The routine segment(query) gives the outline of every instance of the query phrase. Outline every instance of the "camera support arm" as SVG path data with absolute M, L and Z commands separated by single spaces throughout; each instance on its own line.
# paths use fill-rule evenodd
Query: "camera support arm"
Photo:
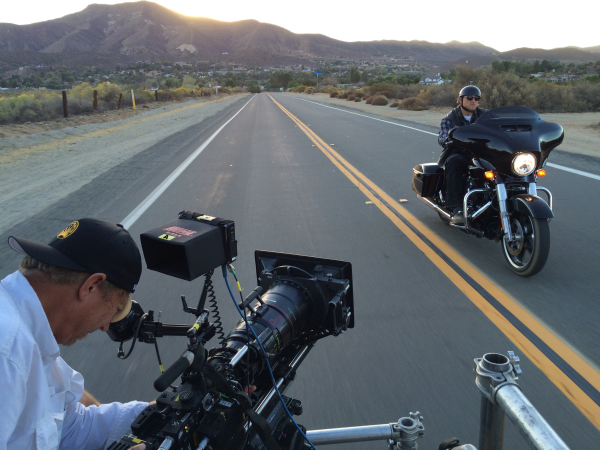
M 395 423 L 367 426 L 331 429 L 308 431 L 307 436 L 314 445 L 326 445 L 342 443 L 359 442 L 378 440 L 388 440 L 390 450 L 403 450 L 408 449 L 412 450 L 418 448 L 416 440 L 423 437 L 424 433 L 424 427 L 421 421 L 423 418 L 418 411 L 415 413 L 410 413 L 410 417 L 402 417 Z

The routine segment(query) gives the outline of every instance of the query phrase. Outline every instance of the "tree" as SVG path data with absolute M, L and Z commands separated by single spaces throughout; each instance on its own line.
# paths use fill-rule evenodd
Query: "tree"
M 369 80 L 369 75 L 367 71 L 366 70 L 362 72 L 361 76 L 362 82 L 367 83 Z
M 181 85 L 180 84 L 179 80 L 175 78 L 170 77 L 165 80 L 164 84 L 167 88 L 171 89 L 172 88 L 177 88 Z
M 278 72 L 277 75 L 277 79 L 280 85 L 280 87 L 287 89 L 288 85 L 288 84 L 292 79 L 293 78 L 291 73 L 285 72 Z
M 350 70 L 350 81 L 355 84 L 359 82 L 361 78 L 359 70 L 355 67 L 352 67 Z
M 186 75 L 183 79 L 182 83 L 183 87 L 187 88 L 188 89 L 193 89 L 196 83 L 196 82 L 195 78 L 189 75 Z
M 546 72 L 547 72 L 551 71 L 553 67 L 552 66 L 550 62 L 546 60 L 543 60 L 540 65 L 540 67 L 541 71 Z

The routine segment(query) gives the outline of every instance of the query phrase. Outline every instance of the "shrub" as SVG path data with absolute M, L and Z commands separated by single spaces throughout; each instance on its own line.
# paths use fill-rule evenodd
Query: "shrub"
M 397 101 L 395 101 L 390 104 L 390 108 L 398 107 L 399 106 L 399 102 Z
M 338 93 L 336 92 L 331 92 L 330 94 L 330 98 L 336 98 L 338 95 Z
M 344 92 L 341 97 L 341 98 L 346 99 L 347 99 L 348 95 L 349 95 L 348 92 Z
M 422 88 L 422 85 L 418 84 L 417 85 L 411 84 L 413 85 L 398 85 L 395 92 L 395 98 L 399 100 L 417 96 Z
M 421 111 L 427 109 L 427 103 L 423 99 L 416 97 L 411 97 L 403 100 L 398 107 L 398 109 L 403 110 Z
M 434 85 L 429 87 L 428 92 L 430 94 L 426 100 L 428 105 L 435 106 L 455 107 L 456 105 L 457 94 L 454 90 L 453 85 Z M 425 99 L 422 95 L 421 98 Z
M 357 97 L 359 96 L 355 97 L 354 101 L 357 102 L 361 102 L 361 97 Z
M 365 95 L 365 94 L 362 90 L 359 90 L 355 91 L 356 98 L 357 97 L 358 97 L 362 99 Z
M 371 104 L 373 99 L 373 97 L 369 96 L 370 97 L 365 97 L 365 103 L 367 104 Z
M 260 90 L 260 86 L 256 84 L 257 85 L 252 85 L 248 86 L 248 92 L 256 94 L 261 92 Z
M 307 86 L 304 91 L 304 92 L 308 94 L 312 94 L 314 89 L 313 87 L 309 86 Z
M 394 85 L 389 83 L 377 83 L 368 87 L 368 92 L 372 94 L 375 94 L 379 92 L 386 91 L 390 92 L 394 90 Z
M 349 94 L 346 100 L 348 101 L 352 101 L 357 97 L 353 94 Z
M 389 99 L 390 98 L 392 98 L 392 91 L 387 90 L 385 91 L 381 91 L 376 94 L 377 95 L 382 95 Z
M 371 104 L 375 106 L 384 106 L 388 104 L 388 98 L 385 96 L 381 95 L 377 95 L 372 98 Z

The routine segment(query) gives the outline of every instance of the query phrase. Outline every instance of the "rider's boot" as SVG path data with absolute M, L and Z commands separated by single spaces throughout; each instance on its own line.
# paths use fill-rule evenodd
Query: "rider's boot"
M 463 211 L 462 207 L 456 207 L 454 208 L 453 209 L 452 217 L 450 220 L 450 224 L 452 225 L 463 226 L 464 224 L 464 220 Z

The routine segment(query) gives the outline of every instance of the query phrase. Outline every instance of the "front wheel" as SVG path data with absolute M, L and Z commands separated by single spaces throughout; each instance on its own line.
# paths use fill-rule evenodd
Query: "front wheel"
M 525 277 L 537 274 L 544 266 L 548 258 L 550 246 L 550 233 L 547 219 L 536 219 L 527 214 L 515 212 L 510 216 L 510 223 L 513 241 L 509 241 L 505 238 L 502 239 L 503 252 L 513 272 Z

